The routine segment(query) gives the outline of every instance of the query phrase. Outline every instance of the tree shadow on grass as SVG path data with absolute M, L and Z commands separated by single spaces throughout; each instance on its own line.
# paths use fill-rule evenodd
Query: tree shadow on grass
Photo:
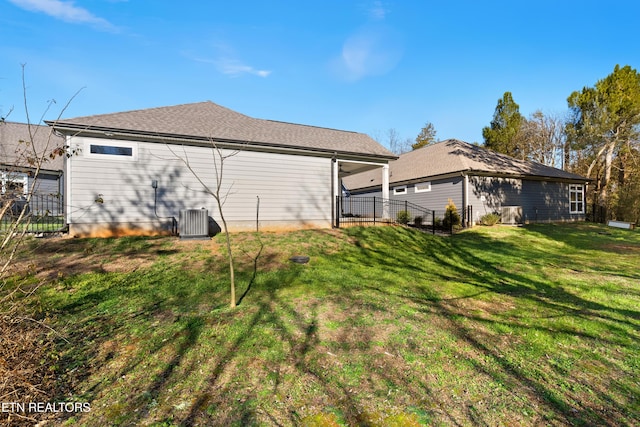
M 476 375 L 525 395 L 540 414 L 541 422 L 560 423 L 615 424 L 624 419 L 625 407 L 611 399 L 607 391 L 585 383 L 583 387 L 593 390 L 597 401 L 606 402 L 610 415 L 595 411 L 589 401 L 581 405 L 569 394 L 560 393 L 552 381 L 562 377 L 560 370 L 550 379 L 539 377 L 529 363 L 525 367 L 478 331 L 478 326 L 517 328 L 557 335 L 577 334 L 595 346 L 607 345 L 632 351 L 637 350 L 637 341 L 619 337 L 635 323 L 614 307 L 588 301 L 536 278 L 491 262 L 491 255 L 515 250 L 512 244 L 479 237 L 470 240 L 441 239 L 408 231 L 353 231 L 348 236 L 358 244 L 344 251 L 325 256 L 323 262 L 334 265 L 336 283 L 323 283 L 327 288 L 323 294 L 314 288 L 306 296 L 302 287 L 309 276 L 316 274 L 314 265 L 282 265 L 279 269 L 257 274 L 269 255 L 260 251 L 239 273 L 242 283 L 249 283 L 240 307 L 234 311 L 225 309 L 226 304 L 210 304 L 216 295 L 226 302 L 226 282 L 219 285 L 204 312 L 193 306 L 206 294 L 190 295 L 181 287 L 173 298 L 153 288 L 132 290 L 125 298 L 147 298 L 138 311 L 117 317 L 96 313 L 91 323 L 111 322 L 107 327 L 97 329 L 85 347 L 100 346 L 107 339 L 128 334 L 126 322 L 140 322 L 153 338 L 148 348 L 136 348 L 121 368 L 106 378 L 97 376 L 88 398 L 98 398 L 105 393 L 125 393 L 106 400 L 115 403 L 94 422 L 136 424 L 159 422 L 181 425 L 247 425 L 267 422 L 273 425 L 300 425 L 308 414 L 334 411 L 347 425 L 376 425 L 371 407 L 390 399 L 386 392 L 395 388 L 405 393 L 400 408 L 419 407 L 426 418 L 454 425 L 492 425 L 492 419 L 467 400 L 453 406 L 450 398 L 437 394 L 440 389 L 391 347 L 380 348 L 374 330 L 379 319 L 364 318 L 372 313 L 387 321 L 393 319 L 401 302 L 407 302 L 426 323 L 436 318 L 456 340 L 458 358 L 468 357 Z M 543 315 L 574 317 L 582 321 L 605 319 L 617 332 L 611 337 L 602 337 L 576 326 L 532 322 L 510 314 L 467 312 L 461 304 L 466 300 L 487 299 L 492 295 L 529 301 L 545 309 Z M 468 282 L 469 295 L 445 295 L 441 289 L 432 289 L 424 280 L 449 280 L 452 276 Z M 79 313 L 111 296 L 107 288 L 83 297 L 65 307 Z M 416 281 L 402 285 L 374 275 L 384 271 L 397 272 L 404 264 Z M 634 392 L 628 382 L 609 385 L 617 394 Z M 111 363 L 97 350 L 97 371 Z M 425 343 L 415 340 L 410 343 L 416 354 L 425 351 Z M 433 265 L 421 262 L 421 257 L 435 260 L 441 268 L 429 272 Z M 168 281 L 159 269 L 149 283 Z M 551 371 L 555 367 L 543 359 L 539 363 Z M 300 297 L 283 296 L 293 288 Z M 331 340 L 326 339 L 332 327 L 337 328 Z M 402 313 L 399 321 L 415 322 Z M 152 329 L 155 323 L 164 327 L 162 332 Z M 332 319 L 342 319 L 339 325 L 331 326 Z M 417 253 L 408 257 L 406 247 Z M 613 364 L 605 364 L 606 369 L 614 369 Z M 528 255 L 537 255 L 533 247 Z M 569 379 L 574 383 L 587 380 Z
M 453 278 L 477 288 L 466 297 L 443 297 L 428 288 L 413 287 L 417 292 L 409 295 L 392 286 L 371 285 L 367 287 L 381 293 L 407 299 L 420 306 L 425 314 L 434 314 L 449 321 L 449 329 L 460 341 L 482 356 L 470 360 L 479 372 L 498 382 L 517 385 L 519 390 L 532 391 L 530 398 L 547 407 L 554 419 L 560 418 L 562 422 L 607 424 L 618 417 L 625 417 L 626 408 L 609 395 L 606 387 L 590 384 L 579 378 L 570 378 L 572 382 L 593 390 L 600 400 L 607 403 L 609 413 L 600 411 L 590 402 L 584 404 L 569 398 L 545 379 L 532 377 L 530 372 L 499 352 L 497 348 L 483 342 L 480 335 L 468 326 L 468 321 L 489 326 L 501 324 L 509 328 L 528 329 L 550 334 L 578 336 L 592 343 L 596 348 L 605 345 L 622 348 L 630 354 L 637 354 L 639 341 L 637 331 L 640 312 L 584 299 L 561 286 L 537 279 L 516 269 L 506 269 L 497 261 L 504 253 L 524 253 L 524 260 L 537 260 L 545 255 L 534 248 L 514 247 L 511 243 L 477 236 L 473 239 L 424 240 L 421 244 L 405 236 L 396 236 L 396 243 L 404 244 L 403 248 L 413 248 L 409 257 L 406 252 L 389 250 L 395 242 L 389 241 L 385 248 L 367 247 L 367 235 L 378 231 L 366 230 L 353 230 L 358 242 L 357 247 L 361 253 L 352 259 L 363 259 L 366 264 L 380 264 L 392 270 L 404 266 L 419 275 L 423 268 L 415 259 L 427 257 L 438 265 L 437 273 L 431 272 L 431 277 L 440 278 L 445 284 Z M 542 308 L 542 313 L 516 314 L 493 313 L 491 317 L 477 315 L 453 303 L 462 298 L 475 298 L 481 295 L 486 299 L 492 294 L 532 302 L 537 309 Z M 535 320 L 535 319 L 573 318 L 580 320 L 553 326 L 547 322 L 540 323 Z M 629 395 L 628 386 L 624 384 L 611 385 L 620 395 Z M 611 333 L 603 337 L 599 329 L 603 325 Z M 613 373 L 617 369 L 616 365 L 604 362 Z M 490 365 L 500 369 L 486 368 Z M 481 361 L 491 360 L 490 364 Z

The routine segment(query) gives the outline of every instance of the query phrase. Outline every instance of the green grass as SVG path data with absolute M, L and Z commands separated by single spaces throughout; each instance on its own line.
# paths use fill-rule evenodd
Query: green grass
M 61 380 L 71 384 L 75 394 L 63 398 L 91 403 L 91 413 L 74 415 L 68 425 L 323 425 L 635 425 L 640 419 L 640 233 L 587 224 L 510 227 L 477 227 L 446 239 L 399 227 L 377 227 L 255 235 L 250 233 L 234 235 L 239 296 L 245 294 L 237 310 L 228 309 L 228 277 L 221 236 L 210 242 L 182 242 L 169 238 L 134 238 L 49 241 L 32 255 L 51 260 L 50 271 L 33 272 L 49 279 L 31 302 L 69 342 L 60 341 L 58 370 Z M 287 261 L 292 255 L 311 256 L 306 266 Z

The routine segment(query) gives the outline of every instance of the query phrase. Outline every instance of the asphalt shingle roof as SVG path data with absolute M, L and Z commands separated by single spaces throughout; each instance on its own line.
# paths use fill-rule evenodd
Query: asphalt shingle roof
M 184 137 L 236 142 L 245 142 L 268 146 L 281 146 L 325 151 L 330 152 L 363 154 L 395 159 L 393 154 L 367 135 L 360 133 L 253 118 L 234 111 L 211 102 L 204 102 L 74 118 L 47 123 L 59 129 L 71 129 L 131 131 L 143 135 L 162 137 Z
M 534 177 L 552 180 L 587 180 L 582 176 L 534 162 L 521 160 L 478 146 L 454 139 L 449 139 L 403 154 L 397 160 L 389 162 L 390 172 L 390 184 L 406 182 L 424 178 L 430 178 L 458 172 L 474 172 L 483 174 L 520 177 Z M 345 177 L 344 182 L 349 191 L 382 185 L 379 172 L 372 171 Z
M 34 157 L 33 149 L 28 145 L 21 141 L 30 141 L 31 138 L 28 124 L 12 122 L 0 122 L 0 164 L 8 166 L 33 167 L 27 159 L 27 157 Z M 60 137 L 53 133 L 51 127 L 40 125 L 30 125 L 33 138 L 34 147 L 38 157 L 44 155 L 44 161 L 41 168 L 47 170 L 62 170 L 64 160 L 62 156 L 57 156 L 52 159 L 48 156 L 55 148 L 64 146 L 64 138 Z

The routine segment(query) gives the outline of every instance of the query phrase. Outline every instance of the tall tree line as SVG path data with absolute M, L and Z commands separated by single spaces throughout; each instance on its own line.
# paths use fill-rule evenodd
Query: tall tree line
M 628 65 L 623 67 L 616 65 L 611 74 L 596 82 L 594 86 L 575 91 L 567 98 L 569 112 L 565 116 L 555 115 L 546 115 L 541 111 L 536 111 L 527 118 L 521 115 L 518 105 L 509 91 L 498 101 L 491 124 L 483 129 L 484 146 L 517 158 L 531 160 L 580 174 L 592 180 L 587 197 L 593 205 L 605 208 L 610 218 L 635 222 L 640 222 L 640 74 Z

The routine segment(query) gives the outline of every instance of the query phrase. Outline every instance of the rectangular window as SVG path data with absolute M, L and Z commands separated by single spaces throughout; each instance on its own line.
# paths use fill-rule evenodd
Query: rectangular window
M 86 157 L 97 159 L 119 161 L 137 161 L 138 151 L 138 144 L 134 142 L 106 141 L 102 144 L 95 140 L 85 142 L 83 152 Z
M 425 192 L 431 191 L 431 182 L 422 182 L 424 183 L 419 183 L 415 184 L 415 191 L 416 193 Z
M 570 214 L 580 214 L 585 212 L 584 193 L 584 185 L 569 185 L 570 210 Z
M 408 193 L 407 192 L 407 186 L 406 185 L 402 186 L 394 187 L 393 192 L 394 195 L 399 195 Z
M 3 173 L 0 177 L 0 192 L 9 196 L 12 197 L 26 196 L 28 193 L 28 178 L 26 174 L 20 173 Z
M 129 157 L 133 156 L 133 147 L 119 146 L 97 145 L 91 144 L 90 148 L 90 152 L 93 154 L 116 155 L 119 156 L 129 156 Z

